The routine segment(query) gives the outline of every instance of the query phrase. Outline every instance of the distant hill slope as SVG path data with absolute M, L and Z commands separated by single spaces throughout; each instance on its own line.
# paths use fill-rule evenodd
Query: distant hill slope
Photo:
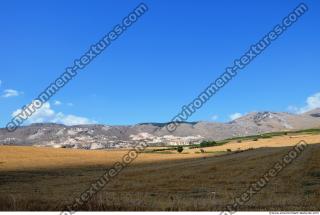
M 151 145 L 184 145 L 192 143 L 198 143 L 205 139 L 210 140 L 220 140 L 235 137 L 254 135 L 270 132 L 298 130 L 313 128 L 320 128 L 320 108 L 301 114 L 295 114 L 280 112 L 253 112 L 235 120 L 227 123 L 203 122 L 181 123 L 175 131 L 171 133 L 166 130 L 166 123 L 145 123 L 129 126 L 86 125 L 72 126 L 68 126 L 57 124 L 46 123 L 42 124 L 34 124 L 22 127 L 13 132 L 9 132 L 5 129 L 0 129 L 0 145 L 32 145 L 71 148 L 95 149 L 114 148 L 129 147 L 141 140 L 145 140 Z

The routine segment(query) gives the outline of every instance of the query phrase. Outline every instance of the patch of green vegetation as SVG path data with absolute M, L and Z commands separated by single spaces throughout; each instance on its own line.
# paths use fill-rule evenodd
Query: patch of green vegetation
M 223 145 L 230 142 L 229 140 L 221 140 L 223 141 L 218 141 L 217 144 L 218 146 Z
M 199 144 L 195 144 L 191 146 L 189 146 L 190 149 L 201 148 L 211 147 L 216 146 L 220 146 L 225 144 L 229 142 L 228 140 L 224 140 L 220 141 L 204 141 Z
M 223 151 L 206 151 L 202 152 L 196 151 L 195 154 L 222 154 L 226 152 Z
M 238 137 L 226 139 L 225 141 L 234 141 L 234 140 L 238 142 L 248 140 L 262 139 L 271 138 L 278 136 L 292 135 L 307 134 L 314 134 L 312 135 L 320 134 L 320 129 L 307 129 L 305 130 L 293 131 L 289 131 L 273 132 L 257 135 L 246 136 L 242 137 Z
M 313 135 L 318 134 L 320 134 L 320 129 L 309 129 L 300 131 L 298 131 L 306 134 L 315 134 Z
M 214 146 L 217 144 L 215 141 L 204 141 L 200 143 L 200 147 L 202 148 Z
M 292 131 L 276 132 L 268 133 L 266 134 L 270 134 L 272 136 L 279 136 L 288 135 L 303 134 L 320 134 L 320 129 L 304 129 L 306 130 Z
M 313 135 L 320 134 L 320 129 L 305 129 L 307 130 L 291 131 L 271 132 L 258 135 L 254 135 L 241 137 L 236 137 L 223 140 L 219 141 L 204 141 L 199 144 L 195 144 L 185 145 L 182 147 L 186 147 L 190 149 L 201 148 L 211 147 L 216 146 L 220 146 L 225 144 L 231 141 L 237 141 L 239 144 L 243 141 L 250 140 L 257 141 L 260 139 L 264 139 L 271 138 L 279 136 L 292 135 L 297 135 L 308 134 Z M 165 146 L 167 147 L 156 149 L 151 150 L 147 150 L 143 153 L 149 153 L 170 152 L 166 154 L 175 153 L 169 151 L 177 151 L 178 147 L 176 146 Z
M 267 134 L 255 135 L 248 136 L 242 137 L 237 137 L 228 139 L 226 140 L 230 141 L 234 140 L 240 143 L 243 141 L 248 140 L 252 140 L 257 141 L 259 139 L 265 139 L 274 137 L 274 136 L 269 134 L 268 132 Z

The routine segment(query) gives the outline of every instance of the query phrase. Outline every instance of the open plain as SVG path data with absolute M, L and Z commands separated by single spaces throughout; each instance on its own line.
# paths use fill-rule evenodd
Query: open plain
M 293 147 L 302 140 L 308 143 L 308 147 L 303 151 L 301 155 L 275 177 L 259 192 L 254 195 L 245 205 L 241 206 L 238 210 L 320 210 L 320 134 L 303 133 L 296 135 L 283 135 L 270 138 L 254 140 L 232 140 L 224 145 L 203 148 L 202 153 L 199 148 L 184 149 L 182 153 L 178 153 L 174 149 L 163 152 L 152 152 L 152 148 L 147 148 L 146 153 L 141 153 L 135 161 L 121 172 L 100 192 L 79 210 L 144 211 L 192 211 L 225 210 L 226 205 L 232 203 L 234 198 L 238 196 L 261 177 Z M 59 149 L 40 147 L 0 146 L 0 210 L 62 210 L 84 191 L 108 169 L 116 162 L 121 160 L 127 150 L 93 150 Z

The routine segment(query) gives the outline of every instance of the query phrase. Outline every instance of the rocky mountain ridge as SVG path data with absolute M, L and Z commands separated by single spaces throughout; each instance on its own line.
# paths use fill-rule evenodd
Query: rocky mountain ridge
M 313 128 L 320 128 L 320 108 L 301 114 L 296 114 L 281 112 L 271 112 L 267 111 L 261 112 L 254 112 L 227 123 L 205 122 L 180 123 L 176 130 L 172 132 L 167 131 L 166 127 L 167 123 L 143 123 L 135 125 L 127 126 L 89 125 L 67 126 L 59 124 L 46 123 L 38 124 L 33 124 L 21 127 L 14 132 L 9 132 L 4 128 L 0 129 L 0 145 L 26 145 L 43 146 L 61 148 L 102 149 L 113 148 L 124 148 L 131 147 L 142 140 L 146 141 L 151 145 L 158 146 L 195 144 L 205 140 L 221 140 L 234 137 L 253 135 L 270 132 L 298 130 Z

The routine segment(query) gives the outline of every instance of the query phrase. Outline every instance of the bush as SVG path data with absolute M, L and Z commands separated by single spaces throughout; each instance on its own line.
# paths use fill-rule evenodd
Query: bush
M 177 148 L 177 152 L 181 153 L 183 151 L 183 147 L 182 146 L 178 146 Z
M 231 149 L 227 149 L 227 152 L 232 152 L 232 150 Z
M 200 146 L 201 148 L 213 146 L 217 145 L 218 144 L 214 141 L 208 142 L 210 141 L 204 141 L 200 143 Z
M 254 138 L 256 139 L 253 139 L 253 141 L 258 141 L 258 138 Z
M 242 143 L 242 140 L 238 140 L 237 143 Z

